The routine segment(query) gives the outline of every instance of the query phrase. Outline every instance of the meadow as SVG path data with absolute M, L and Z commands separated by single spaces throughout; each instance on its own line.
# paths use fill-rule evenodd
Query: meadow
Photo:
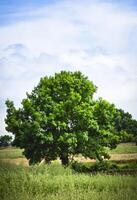
M 24 159 L 22 155 L 22 150 L 13 148 L 0 149 L 0 200 L 64 200 L 126 200 L 137 200 L 137 174 L 129 175 L 131 174 L 122 175 L 118 173 L 114 175 L 109 175 L 105 173 L 99 172 L 95 175 L 91 173 L 78 173 L 70 167 L 64 168 L 61 164 L 56 161 L 49 165 L 39 165 L 31 166 L 20 164 L 7 162 L 3 159 L 11 160 Z M 135 145 L 127 144 L 127 145 L 130 150 L 129 156 L 133 154 L 132 149 L 135 151 Z M 124 162 L 132 165 L 137 160 L 129 161 L 125 160 L 120 162 L 123 166 Z M 121 150 L 115 150 L 120 154 L 121 151 L 123 155 L 123 149 Z M 126 144 L 120 146 L 120 148 L 125 148 Z M 136 155 L 137 151 L 134 154 Z
M 0 159 L 4 159 L 8 158 L 12 159 L 17 158 L 23 158 L 24 157 L 22 153 L 24 151 L 21 149 L 12 147 L 9 147 L 5 148 L 1 148 L 0 151 Z
M 50 165 L 42 166 L 25 167 L 7 164 L 5 163 L 0 163 L 0 199 L 5 200 L 50 200 L 54 199 L 63 200 L 92 200 L 90 199 L 97 200 L 115 200 L 119 199 L 124 200 L 136 200 L 137 185 L 136 184 L 137 180 L 137 176 L 133 177 L 134 176 L 123 176 L 117 175 L 113 176 L 109 175 L 103 175 L 99 174 L 95 175 L 91 175 L 79 174 L 74 172 L 69 168 L 63 168 L 60 164 L 56 163 Z
M 134 144 L 136 143 L 122 143 L 118 145 L 117 148 L 116 148 L 112 150 L 109 150 L 108 148 L 108 153 L 113 154 L 126 154 L 137 153 L 137 145 Z

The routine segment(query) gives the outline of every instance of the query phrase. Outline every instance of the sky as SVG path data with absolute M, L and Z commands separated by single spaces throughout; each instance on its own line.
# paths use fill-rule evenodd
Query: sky
M 6 113 L 5 101 L 8 99 L 13 100 L 16 106 L 19 107 L 22 99 L 26 97 L 26 92 L 30 92 L 38 84 L 40 77 L 52 75 L 56 72 L 60 72 L 61 70 L 74 71 L 79 70 L 89 78 L 99 88 L 95 97 L 102 97 L 122 109 L 132 114 L 133 118 L 137 119 L 137 31 L 137 2 L 134 0 L 84 0 L 25 0 L 0 0 L 0 135 L 6 134 L 4 120 Z

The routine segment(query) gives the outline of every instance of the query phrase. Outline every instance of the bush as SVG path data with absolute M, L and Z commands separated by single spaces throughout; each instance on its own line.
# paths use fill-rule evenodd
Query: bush
M 71 165 L 72 169 L 76 171 L 76 172 L 85 173 L 103 172 L 119 171 L 120 169 L 120 168 L 116 163 L 112 163 L 105 161 L 101 162 L 97 162 L 92 164 L 90 163 L 81 163 L 75 162 Z
M 82 173 L 82 172 L 86 173 L 90 172 L 90 170 L 91 164 L 87 163 L 80 163 L 76 161 L 72 163 L 71 166 L 71 167 L 74 171 Z

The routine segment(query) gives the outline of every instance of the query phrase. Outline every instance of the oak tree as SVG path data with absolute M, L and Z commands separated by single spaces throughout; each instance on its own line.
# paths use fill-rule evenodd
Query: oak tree
M 93 96 L 97 89 L 97 87 L 85 76 L 80 72 L 69 72 L 63 71 L 52 76 L 41 78 L 39 83 L 29 95 L 27 92 L 27 98 L 22 100 L 22 106 L 17 109 L 12 101 L 8 100 L 6 101 L 7 109 L 7 116 L 5 120 L 7 125 L 6 130 L 13 133 L 15 136 L 15 145 L 24 149 L 24 155 L 29 159 L 30 165 L 39 162 L 44 158 L 47 162 L 60 158 L 63 165 L 67 165 L 70 161 L 70 157 L 75 155 L 80 154 L 86 157 L 102 160 L 102 156 L 108 157 L 105 151 L 105 147 L 115 148 L 123 135 L 115 129 L 114 122 L 115 117 L 119 115 L 119 113 L 114 105 L 100 98 L 98 100 L 94 100 Z

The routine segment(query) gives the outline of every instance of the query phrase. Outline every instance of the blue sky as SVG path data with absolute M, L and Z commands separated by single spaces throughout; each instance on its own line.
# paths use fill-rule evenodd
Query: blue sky
M 36 9 L 44 6 L 56 4 L 64 1 L 62 0 L 25 0 L 6 0 L 1 0 L 0 3 L 0 25 L 5 25 L 9 23 L 13 23 L 17 21 L 25 19 L 25 12 L 23 11 L 27 10 L 26 11 L 30 9 Z M 133 10 L 137 8 L 137 1 L 135 0 L 94 0 L 94 2 L 98 2 L 103 4 L 104 3 L 109 3 L 115 5 L 119 4 L 119 7 L 124 7 L 129 9 L 133 9 Z M 16 16 L 15 14 L 19 12 L 22 12 L 20 16 Z M 79 0 L 76 0 L 74 1 L 79 3 Z M 91 4 L 93 1 L 91 0 Z M 90 2 L 89 0 L 88 2 Z
M 130 112 L 137 120 L 137 111 L 136 107 L 137 97 L 137 63 L 136 59 L 137 55 L 137 5 L 136 1 L 92 0 L 65 0 L 59 1 L 55 0 L 49 1 L 6 0 L 0 0 L 0 7 L 0 90 L 0 134 L 6 134 L 4 120 L 6 114 L 6 110 L 4 102 L 8 98 L 14 101 L 17 107 L 20 106 L 21 99 L 25 97 L 26 91 L 30 92 L 42 76 L 53 74 L 62 70 L 72 70 L 70 71 L 80 70 L 92 80 L 98 87 L 97 96 L 101 96 L 111 102 L 116 104 L 116 106 Z
M 3 11 L 3 8 L 5 12 L 10 11 L 12 10 L 10 9 L 14 9 L 14 11 L 21 8 L 28 7 L 33 8 L 31 7 L 43 6 L 48 4 L 52 4 L 55 0 L 22 0 L 24 1 L 20 0 L 8 0 L 4 1 L 6 0 L 1 0 L 0 3 L 0 7 Z
M 55 0 L 5 0 L 0 0 L 0 25 L 6 25 L 10 23 L 14 23 L 19 21 L 21 20 L 25 20 L 25 12 L 29 11 L 30 10 L 34 9 L 34 10 L 38 8 L 46 5 L 46 6 L 54 3 Z M 28 20 L 27 18 L 26 20 Z

